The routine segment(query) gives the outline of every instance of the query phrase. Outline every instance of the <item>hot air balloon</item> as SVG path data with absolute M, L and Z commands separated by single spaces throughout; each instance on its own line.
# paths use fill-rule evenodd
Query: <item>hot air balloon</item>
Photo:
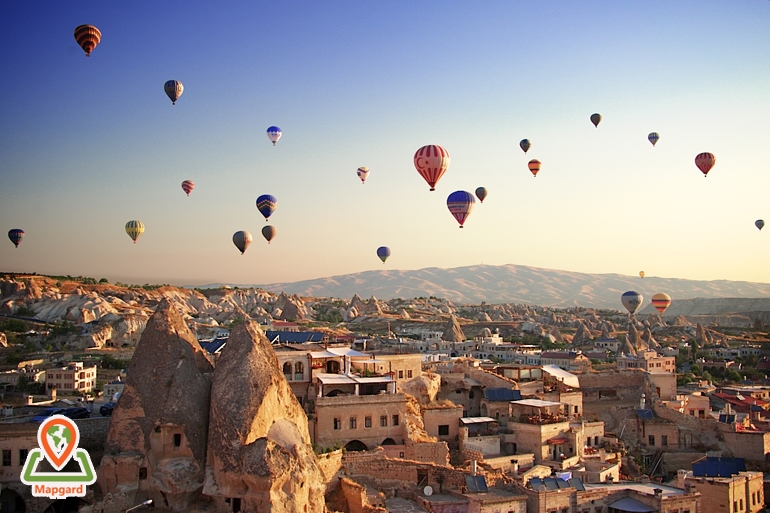
M 133 220 L 126 223 L 125 228 L 126 233 L 132 238 L 135 243 L 145 230 L 145 228 L 142 222 L 137 220 Z
M 759 219 L 760 220 L 755 221 L 755 226 L 761 231 L 765 224 L 763 220 Z
M 384 246 L 377 248 L 377 256 L 381 259 L 383 263 L 390 257 L 391 253 L 391 252 L 390 248 Z
M 74 32 L 74 36 L 77 42 L 86 53 L 86 57 L 90 57 L 90 54 L 99 43 L 101 39 L 101 32 L 94 25 L 79 25 Z
M 436 184 L 446 171 L 450 163 L 450 156 L 447 150 L 440 146 L 436 145 L 427 145 L 417 150 L 414 156 L 414 164 L 418 172 L 430 186 L 430 191 L 434 191 Z
M 621 301 L 625 308 L 632 314 L 639 308 L 643 301 L 643 296 L 635 291 L 628 291 L 623 293 L 621 297 Z
M 590 116 L 591 123 L 592 122 L 596 128 L 598 125 L 602 120 L 602 116 L 597 113 L 595 113 Z
M 475 198 L 471 193 L 464 191 L 455 191 L 448 196 L 447 201 L 447 206 L 450 212 L 458 222 L 461 228 L 463 228 L 464 223 L 471 212 L 475 203 Z
M 275 210 L 277 205 L 277 200 L 273 195 L 266 194 L 258 197 L 256 201 L 256 205 L 261 214 L 264 216 L 267 222 L 268 219 Z
M 671 297 L 664 293 L 658 293 L 652 296 L 651 301 L 656 310 L 662 315 L 671 303 Z
M 185 193 L 186 193 L 188 197 L 196 185 L 195 184 L 192 180 L 187 180 L 183 181 L 181 186 Z
M 696 165 L 704 175 L 705 178 L 708 173 L 715 164 L 715 156 L 710 153 L 705 152 L 697 155 L 695 159 L 695 163 Z
M 486 188 L 484 187 L 480 187 L 475 190 L 476 197 L 477 196 L 478 197 L 481 203 L 483 203 L 484 199 L 487 197 L 488 193 Z
M 527 139 L 522 139 L 524 140 L 521 140 L 519 146 L 520 144 L 521 149 L 526 153 L 531 146 L 531 144 L 529 140 Z
M 238 231 L 234 233 L 234 234 L 232 239 L 237 248 L 240 249 L 242 256 L 246 250 L 253 240 L 252 236 L 249 232 L 245 231 Z
M 370 172 L 368 167 L 359 167 L 356 172 L 360 180 L 361 180 L 362 184 L 364 184 Z
M 538 172 L 539 172 L 541 166 L 541 162 L 538 160 L 534 159 L 529 161 L 528 166 L 530 171 L 533 175 L 533 177 L 536 177 Z
M 171 99 L 173 106 L 179 98 L 182 94 L 184 90 L 183 84 L 179 81 L 175 80 L 170 80 L 165 83 L 164 88 L 166 95 Z
M 648 134 L 648 138 L 649 142 L 653 145 L 653 148 L 655 146 L 660 137 L 658 133 L 656 132 L 650 132 L 652 133 Z
M 17 248 L 24 237 L 25 233 L 22 229 L 11 229 L 8 233 L 8 237 L 15 246 Z
M 645 273 L 644 271 L 640 271 L 639 274 L 639 275 L 642 279 L 643 277 L 644 279 Z
M 275 147 L 277 141 L 281 138 L 282 132 L 280 128 L 276 126 L 270 126 L 267 130 L 267 135 L 270 140 Z
M 270 225 L 267 225 L 262 228 L 262 234 L 265 239 L 270 243 L 270 242 L 275 236 L 277 232 L 276 233 L 276 228 Z

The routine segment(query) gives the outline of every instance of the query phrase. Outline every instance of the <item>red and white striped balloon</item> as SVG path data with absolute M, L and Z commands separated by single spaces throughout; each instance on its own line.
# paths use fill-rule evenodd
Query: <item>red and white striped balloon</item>
M 195 184 L 192 180 L 187 180 L 183 181 L 181 186 L 185 193 L 186 193 L 188 197 L 196 185 Z
M 705 152 L 697 155 L 695 159 L 695 163 L 696 165 L 704 175 L 705 178 L 708 173 L 715 164 L 716 160 L 714 155 L 711 153 Z
M 436 184 L 446 171 L 450 163 L 450 156 L 447 150 L 440 146 L 436 145 L 427 145 L 417 150 L 414 156 L 414 165 L 419 173 L 431 187 L 430 190 L 434 192 Z

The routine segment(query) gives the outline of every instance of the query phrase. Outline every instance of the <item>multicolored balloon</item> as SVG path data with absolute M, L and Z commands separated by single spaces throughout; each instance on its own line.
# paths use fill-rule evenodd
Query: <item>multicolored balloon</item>
M 264 238 L 270 243 L 277 233 L 276 228 L 270 225 L 267 225 L 263 227 L 261 231 Z
M 22 229 L 11 229 L 8 233 L 8 237 L 15 246 L 17 248 L 24 237 L 25 233 Z
M 179 81 L 175 80 L 168 80 L 164 85 L 164 90 L 167 95 L 171 100 L 173 106 L 175 103 L 183 93 L 184 89 L 183 84 Z
M 447 150 L 440 146 L 436 145 L 427 145 L 417 150 L 414 156 L 414 164 L 418 172 L 430 186 L 430 191 L 434 191 L 436 184 L 446 171 L 450 163 L 450 156 Z
M 465 222 L 472 211 L 475 201 L 474 195 L 466 191 L 455 191 L 448 196 L 447 201 L 447 206 L 450 212 L 458 222 L 460 226 L 462 229 Z
M 755 226 L 761 231 L 765 224 L 766 223 L 762 220 L 760 219 L 756 221 L 755 222 Z
M 390 257 L 391 253 L 391 252 L 390 248 L 383 246 L 378 248 L 376 252 L 378 257 L 380 258 L 383 263 Z
M 671 303 L 671 297 L 664 293 L 658 293 L 653 295 L 651 299 L 652 304 L 658 312 L 662 315 Z
M 630 314 L 634 314 L 641 305 L 643 301 L 643 296 L 637 292 L 633 291 L 628 291 L 623 293 L 621 297 L 621 301 L 624 306 L 629 312 Z
M 541 163 L 538 159 L 529 160 L 528 167 L 530 171 L 533 175 L 533 177 L 536 177 L 541 167 Z
M 704 175 L 705 178 L 708 173 L 712 168 L 715 164 L 716 160 L 714 155 L 711 153 L 706 152 L 698 154 L 695 158 L 695 163 L 696 165 Z
M 598 125 L 602 120 L 602 116 L 597 113 L 595 113 L 590 116 L 591 123 L 592 122 L 596 128 Z
M 232 240 L 236 247 L 240 250 L 242 255 L 243 255 L 246 250 L 253 240 L 252 236 L 249 232 L 245 231 L 238 231 L 234 233 Z
M 261 214 L 264 216 L 267 222 L 268 219 L 276 209 L 277 205 L 277 200 L 274 196 L 267 194 L 258 196 L 256 201 L 256 205 Z
M 522 139 L 519 144 L 521 148 L 524 151 L 525 155 L 531 146 L 530 140 L 526 139 Z
M 280 128 L 276 126 L 270 126 L 267 130 L 267 135 L 270 140 L 275 147 L 277 141 L 281 138 L 282 132 Z
M 189 196 L 195 186 L 195 183 L 191 180 L 184 180 L 181 185 L 184 192 Z
M 478 197 L 481 203 L 483 203 L 484 199 L 487 197 L 488 193 L 487 189 L 484 187 L 480 187 L 475 190 L 476 197 L 477 196 Z
M 134 242 L 134 245 L 137 240 L 142 234 L 145 230 L 145 225 L 140 221 L 136 220 L 132 220 L 127 222 L 125 226 L 125 231 Z
M 358 176 L 362 183 L 363 184 L 364 184 L 370 172 L 369 168 L 367 167 L 359 167 L 356 172 Z
M 653 145 L 653 148 L 655 146 L 660 137 L 658 133 L 656 132 L 650 132 L 652 133 L 648 134 L 648 138 L 649 142 Z
M 639 274 L 639 275 L 642 279 L 643 277 L 644 279 L 645 273 L 644 271 L 640 271 Z
M 78 44 L 85 52 L 87 57 L 90 57 L 90 54 L 100 42 L 101 38 L 101 32 L 94 25 L 79 25 L 74 31 L 74 36 Z

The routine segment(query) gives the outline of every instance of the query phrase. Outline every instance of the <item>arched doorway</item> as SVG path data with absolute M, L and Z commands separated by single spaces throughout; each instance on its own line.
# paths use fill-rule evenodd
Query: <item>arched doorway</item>
M 336 360 L 328 360 L 326 366 L 327 373 L 332 374 L 334 374 L 339 373 L 340 369 L 340 363 Z
M 387 438 L 380 444 L 383 446 L 393 445 L 397 445 L 395 441 L 391 438 Z
M 26 513 L 26 505 L 22 497 L 16 492 L 5 487 L 0 494 L 0 513 L 15 512 Z
M 358 440 L 354 440 L 349 442 L 344 446 L 345 450 L 349 452 L 366 451 L 368 447 L 364 443 Z
M 330 392 L 324 395 L 327 397 L 335 397 L 344 393 L 342 391 L 338 389 L 335 389 Z

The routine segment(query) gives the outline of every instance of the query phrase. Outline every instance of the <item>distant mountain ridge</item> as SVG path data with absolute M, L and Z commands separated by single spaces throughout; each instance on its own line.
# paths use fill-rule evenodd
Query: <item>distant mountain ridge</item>
M 383 299 L 435 296 L 466 304 L 491 303 L 510 303 L 560 307 L 578 306 L 621 310 L 620 296 L 624 291 L 635 290 L 644 296 L 643 310 L 648 307 L 650 297 L 657 292 L 665 292 L 675 300 L 702 298 L 722 299 L 727 298 L 759 299 L 754 305 L 770 311 L 770 284 L 739 281 L 718 280 L 708 281 L 670 278 L 627 276 L 616 274 L 592 274 L 555 270 L 509 264 L 500 266 L 478 265 L 448 269 L 428 268 L 417 270 L 379 270 L 287 283 L 248 285 L 272 292 L 314 297 L 333 297 L 347 299 L 356 294 L 364 298 L 372 296 Z

